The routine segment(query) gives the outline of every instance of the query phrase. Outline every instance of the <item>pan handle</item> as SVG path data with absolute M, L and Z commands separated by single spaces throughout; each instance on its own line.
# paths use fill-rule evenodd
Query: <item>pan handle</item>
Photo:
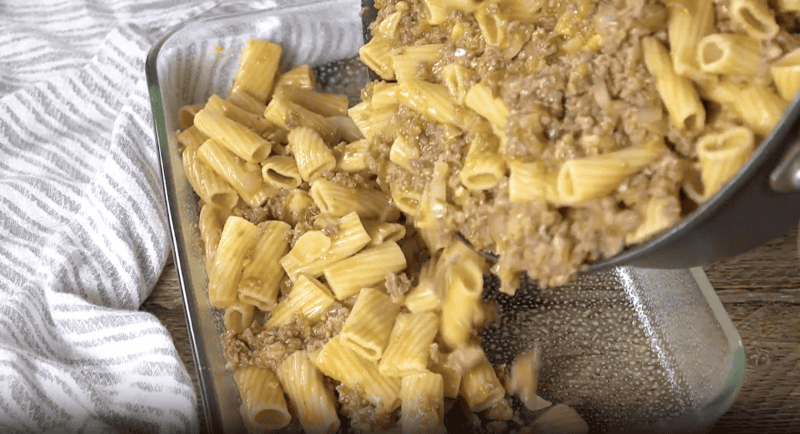
M 770 186 L 774 191 L 782 193 L 787 193 L 800 190 L 800 140 L 792 145 L 784 155 L 781 160 L 770 175 Z

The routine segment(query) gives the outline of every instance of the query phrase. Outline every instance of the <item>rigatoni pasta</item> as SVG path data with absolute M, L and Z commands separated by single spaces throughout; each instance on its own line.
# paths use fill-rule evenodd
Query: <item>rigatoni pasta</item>
M 400 394 L 402 399 L 400 424 L 404 434 L 441 434 L 446 432 L 444 421 L 444 402 L 443 379 L 440 374 L 427 371 L 402 377 Z
M 240 91 L 252 95 L 256 100 L 264 101 L 271 95 L 282 52 L 281 46 L 265 40 L 251 39 L 245 45 L 242 50 L 241 59 L 232 87 L 232 94 Z
M 325 268 L 339 261 L 352 256 L 370 243 L 371 239 L 359 217 L 354 211 L 335 221 L 335 233 L 330 236 L 321 231 L 309 231 L 302 235 L 295 243 L 291 251 L 280 260 L 282 266 L 292 280 L 296 280 L 297 276 L 304 274 L 315 277 L 321 276 Z
M 786 54 L 771 65 L 770 70 L 771 75 L 777 89 L 782 98 L 787 101 L 793 100 L 800 89 L 800 49 L 796 49 Z
M 355 294 L 363 288 L 375 285 L 385 280 L 387 274 L 399 272 L 406 268 L 407 263 L 404 255 L 398 244 L 394 242 L 388 242 L 366 249 L 346 259 L 341 260 L 330 265 L 323 270 L 324 275 L 337 299 L 343 300 Z
M 316 279 L 301 275 L 294 283 L 288 295 L 281 300 L 274 308 L 270 317 L 265 326 L 268 328 L 275 327 L 279 327 L 286 324 L 291 321 L 294 316 L 301 316 L 307 320 L 313 322 L 319 319 L 334 301 L 330 289 Z
M 425 373 L 428 365 L 429 349 L 435 338 L 439 327 L 439 316 L 431 311 L 416 313 L 403 313 L 397 316 L 386 348 L 379 363 L 379 372 L 384 375 L 395 377 L 403 377 L 413 374 Z
M 371 429 L 399 424 L 402 430 L 441 432 L 444 399 L 461 399 L 471 411 L 490 419 L 510 419 L 509 395 L 517 393 L 533 408 L 547 405 L 530 386 L 503 383 L 481 348 L 477 332 L 490 312 L 482 297 L 484 274 L 491 268 L 475 250 L 493 250 L 501 254 L 490 270 L 502 278 L 504 292 L 512 292 L 522 270 L 545 286 L 566 282 L 585 261 L 615 254 L 626 245 L 646 240 L 679 221 L 686 196 L 700 203 L 724 187 L 776 123 L 798 86 L 794 55 L 774 41 L 775 14 L 767 2 L 731 0 L 729 9 L 715 8 L 712 2 L 645 1 L 635 8 L 604 0 L 572 10 L 560 2 L 435 0 L 413 3 L 389 0 L 373 26 L 373 39 L 361 50 L 361 58 L 383 78 L 364 89 L 362 102 L 348 109 L 345 98 L 319 93 L 309 66 L 278 71 L 279 48 L 254 41 L 243 50 L 242 65 L 228 96 L 214 95 L 207 102 L 184 108 L 179 138 L 188 177 L 200 200 L 200 231 L 209 278 L 209 300 L 224 312 L 229 368 L 237 372 L 275 372 L 288 398 L 287 411 L 308 433 L 338 430 L 336 407 L 347 416 L 368 408 L 376 419 Z M 251 423 L 256 419 L 251 405 L 273 399 L 254 397 L 242 380 L 243 412 Z M 630 15 L 607 27 L 596 13 L 602 7 L 606 19 Z M 210 190 L 228 192 L 217 200 Z M 250 344 L 269 342 L 257 351 Z M 589 241 L 576 236 L 591 232 Z
M 255 306 L 251 304 L 235 303 L 226 308 L 224 312 L 223 321 L 226 329 L 237 333 L 241 333 L 251 325 L 255 315 Z
M 182 153 L 183 166 L 187 179 L 203 202 L 222 209 L 229 210 L 233 208 L 239 200 L 239 196 L 235 189 L 221 176 L 217 173 L 207 164 L 198 157 L 197 148 L 193 147 L 186 147 Z
M 366 359 L 377 361 L 383 357 L 383 352 L 390 340 L 393 325 L 401 307 L 396 305 L 389 296 L 379 289 L 367 287 L 361 290 L 350 314 L 345 322 L 341 332 L 342 343 Z
M 208 291 L 210 303 L 215 307 L 226 308 L 238 302 L 238 286 L 242 275 L 245 258 L 254 242 L 258 231 L 257 227 L 252 223 L 240 217 L 231 216 L 226 221 L 221 233 L 209 279 L 209 286 Z
M 279 262 L 288 250 L 290 225 L 282 221 L 268 221 L 257 224 L 258 231 L 249 255 L 249 262 L 244 266 L 239 284 L 238 297 L 242 303 L 255 306 L 264 311 L 270 311 L 276 304 L 280 285 L 285 273 Z
M 248 162 L 258 162 L 264 159 L 269 153 L 271 149 L 271 143 L 247 127 L 212 110 L 205 108 L 194 116 L 194 125 L 207 136 L 214 139 L 239 157 Z
M 695 130 L 700 130 L 705 124 L 705 109 L 693 84 L 688 78 L 679 75 L 675 70 L 670 59 L 668 50 L 659 41 L 651 37 L 642 38 L 642 49 L 644 53 L 644 60 L 648 70 L 656 77 L 656 87 L 666 107 L 673 125 L 680 128 Z M 704 61 L 700 68 L 709 72 L 717 72 L 714 67 L 710 67 L 711 62 L 706 62 L 707 58 L 705 56 L 700 59 Z
M 234 370 L 234 377 L 240 392 L 243 397 L 241 413 L 246 425 L 249 429 L 262 430 L 274 430 L 286 427 L 292 419 L 288 409 L 281 385 L 273 370 L 256 366 L 248 366 Z
M 214 140 L 210 139 L 197 149 L 197 154 L 200 160 L 207 165 L 228 182 L 231 187 L 251 206 L 260 206 L 270 192 L 262 187 L 263 181 L 259 168 L 248 164 Z
M 309 182 L 317 178 L 323 173 L 332 170 L 336 165 L 336 160 L 331 150 L 316 131 L 307 127 L 299 127 L 291 130 L 288 136 L 289 144 L 291 151 L 295 158 L 297 169 L 304 181 Z
M 338 431 L 340 423 L 336 406 L 336 399 L 332 391 L 324 385 L 323 375 L 310 359 L 306 351 L 296 351 L 290 355 L 282 362 L 278 371 L 278 376 L 303 428 L 304 432 L 308 434 L 332 434 Z
M 395 377 L 386 377 L 379 372 L 377 362 L 365 359 L 341 342 L 341 337 L 337 336 L 328 341 L 322 349 L 317 358 L 316 365 L 323 373 L 352 389 L 358 388 L 362 390 L 365 398 L 373 403 L 380 412 L 390 412 L 400 406 L 400 379 Z

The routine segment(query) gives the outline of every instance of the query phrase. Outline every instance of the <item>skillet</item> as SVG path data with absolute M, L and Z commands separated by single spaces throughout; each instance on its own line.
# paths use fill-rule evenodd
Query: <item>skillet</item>
M 701 204 L 675 225 L 644 242 L 629 247 L 616 255 L 589 263 L 584 270 L 592 272 L 618 266 L 631 266 L 643 268 L 672 269 L 702 266 L 717 260 L 737 255 L 784 234 L 788 229 L 797 224 L 800 217 L 800 136 L 800 98 L 794 99 L 770 135 L 763 140 L 750 159 L 713 197 Z M 362 0 L 362 20 L 365 42 L 371 40 L 369 25 L 377 15 L 373 0 Z M 370 78 L 374 80 L 378 77 L 370 71 Z M 483 252 L 489 258 L 493 253 Z

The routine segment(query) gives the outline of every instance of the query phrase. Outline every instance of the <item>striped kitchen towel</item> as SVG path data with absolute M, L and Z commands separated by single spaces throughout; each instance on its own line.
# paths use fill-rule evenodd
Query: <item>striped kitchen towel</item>
M 153 288 L 167 260 L 170 245 L 143 63 L 149 47 L 173 25 L 218 6 L 215 1 L 115 0 L 0 0 L 0 257 L 0 432 L 192 432 L 198 430 L 197 395 L 167 331 L 154 316 L 137 310 Z M 249 2 L 266 8 L 275 2 Z

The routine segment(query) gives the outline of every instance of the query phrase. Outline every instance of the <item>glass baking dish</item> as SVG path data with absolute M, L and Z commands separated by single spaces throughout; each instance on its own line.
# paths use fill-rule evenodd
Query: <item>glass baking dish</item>
M 514 298 L 497 293 L 493 280 L 487 277 L 486 297 L 497 302 L 499 320 L 483 331 L 484 347 L 492 362 L 510 362 L 515 354 L 539 346 L 545 361 L 540 383 L 542 397 L 574 406 L 595 431 L 705 431 L 731 406 L 744 379 L 744 355 L 740 338 L 701 269 L 655 270 L 620 267 L 589 275 L 581 275 L 574 284 L 558 288 L 539 289 L 525 281 Z M 177 271 L 183 295 L 187 324 L 199 380 L 200 394 L 208 433 L 245 431 L 239 412 L 240 399 L 231 374 L 227 369 L 219 337 L 223 330 L 220 312 L 210 306 L 206 291 L 208 281 L 202 261 L 202 250 L 197 227 L 198 214 L 197 199 L 183 173 L 175 132 L 179 129 L 178 113 L 181 106 L 205 101 L 211 94 L 225 95 L 236 71 L 239 49 L 249 38 L 262 38 L 281 44 L 284 50 L 281 69 L 305 63 L 314 65 L 321 91 L 347 93 L 353 102 L 359 101 L 359 91 L 369 78 L 366 68 L 357 61 L 357 52 L 363 40 L 359 3 L 352 1 L 323 1 L 258 11 L 247 6 L 228 6 L 182 24 L 157 43 L 148 54 L 146 68 Z

